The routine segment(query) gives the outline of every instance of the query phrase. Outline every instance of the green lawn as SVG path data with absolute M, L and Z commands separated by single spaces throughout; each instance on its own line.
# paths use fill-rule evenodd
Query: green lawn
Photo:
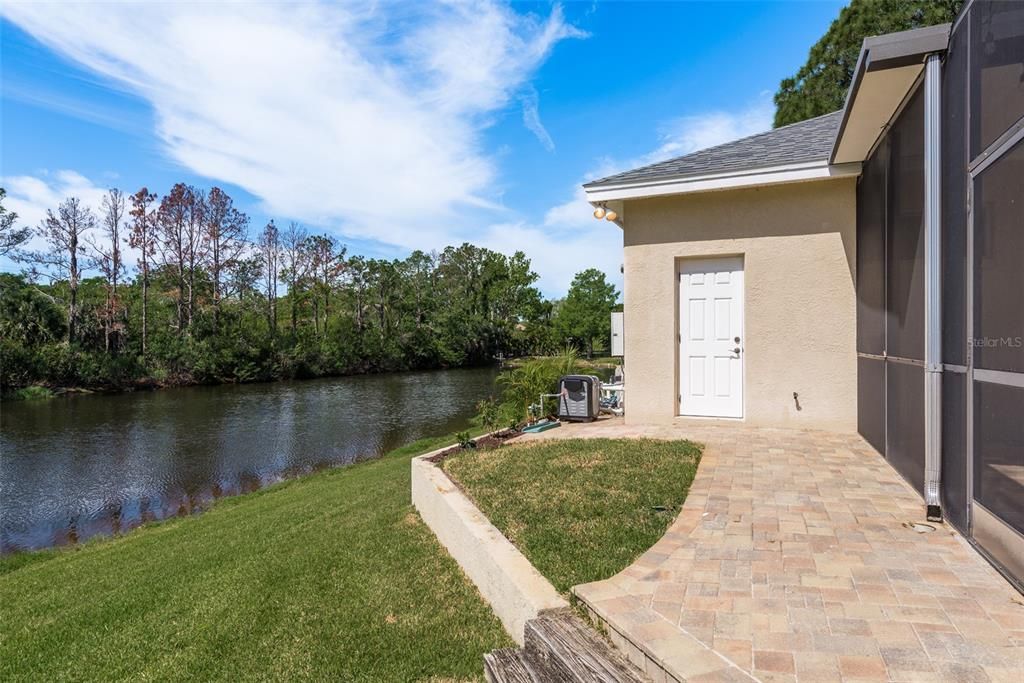
M 202 515 L 150 525 L 119 538 L 91 543 L 77 549 L 17 555 L 0 560 L 0 680 L 289 680 L 400 681 L 481 678 L 483 652 L 512 644 L 494 615 L 409 505 L 410 456 L 453 441 L 450 437 L 414 444 L 377 461 L 323 472 L 246 495 L 224 500 Z
M 488 517 L 562 593 L 575 585 L 607 578 L 622 570 L 660 538 L 683 504 L 697 467 L 702 449 L 692 442 L 621 439 L 573 439 L 517 445 L 513 444 L 494 450 L 464 451 L 444 461 L 443 468 L 458 481 Z

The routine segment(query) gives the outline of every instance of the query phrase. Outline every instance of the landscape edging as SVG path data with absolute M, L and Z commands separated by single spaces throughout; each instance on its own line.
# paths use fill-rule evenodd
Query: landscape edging
M 478 589 L 517 644 L 523 645 L 525 623 L 545 610 L 569 607 L 568 603 L 528 560 L 487 518 L 431 458 L 451 447 L 447 447 L 413 458 L 411 465 L 412 502 L 424 521 Z

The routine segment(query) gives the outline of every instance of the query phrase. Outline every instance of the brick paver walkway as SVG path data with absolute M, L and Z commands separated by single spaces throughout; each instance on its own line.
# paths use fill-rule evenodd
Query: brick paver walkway
M 903 523 L 923 521 L 923 501 L 870 446 L 857 436 L 817 432 L 761 429 L 696 422 L 663 427 L 626 426 L 619 418 L 588 425 L 571 425 L 527 438 L 616 437 L 690 438 L 708 445 L 683 510 L 663 538 L 632 565 L 611 579 L 575 587 L 575 592 L 608 627 L 613 640 L 656 680 L 865 681 L 1024 681 L 1024 599 L 950 527 L 938 523 L 935 531 L 920 534 Z

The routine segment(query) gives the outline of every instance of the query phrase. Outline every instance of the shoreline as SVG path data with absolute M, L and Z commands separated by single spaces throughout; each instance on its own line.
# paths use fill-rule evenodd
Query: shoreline
M 23 387 L 11 388 L 0 393 L 0 402 L 38 401 L 70 396 L 110 395 L 188 387 L 257 384 L 268 384 L 280 382 L 381 375 L 414 372 L 424 372 L 495 367 L 499 370 L 508 370 L 520 367 L 532 360 L 553 357 L 549 356 L 523 356 L 504 359 L 495 359 L 489 364 L 484 364 L 384 370 L 369 370 L 301 377 L 283 377 L 245 381 L 230 380 L 201 382 L 181 377 L 162 380 L 152 377 L 140 378 L 124 385 L 62 386 L 53 386 L 45 384 L 33 384 Z M 579 370 L 614 370 L 617 365 L 621 365 L 621 359 L 610 357 L 599 357 L 591 359 L 581 358 L 576 361 Z
M 496 367 L 500 369 L 506 366 L 491 364 L 477 365 L 443 366 L 373 371 L 352 372 L 298 377 L 280 377 L 271 379 L 207 381 L 206 382 L 182 379 L 168 380 L 160 380 L 151 377 L 139 379 L 125 385 L 67 386 L 52 386 L 44 384 L 32 384 L 24 387 L 12 388 L 0 393 L 0 402 L 14 402 L 44 400 L 73 395 L 112 395 L 201 386 L 210 387 L 235 385 L 268 384 L 283 382 L 384 375 L 414 372 L 427 372 Z

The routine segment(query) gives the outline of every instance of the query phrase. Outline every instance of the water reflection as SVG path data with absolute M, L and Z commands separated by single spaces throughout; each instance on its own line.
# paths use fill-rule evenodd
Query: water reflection
M 70 397 L 41 402 L 5 403 L 0 409 L 0 552 L 75 543 L 96 535 L 122 532 L 146 521 L 193 513 L 222 497 L 252 491 L 290 477 L 376 455 L 423 436 L 439 435 L 463 428 L 476 402 L 494 392 L 494 369 L 410 373 L 242 386 L 198 387 L 112 396 Z

